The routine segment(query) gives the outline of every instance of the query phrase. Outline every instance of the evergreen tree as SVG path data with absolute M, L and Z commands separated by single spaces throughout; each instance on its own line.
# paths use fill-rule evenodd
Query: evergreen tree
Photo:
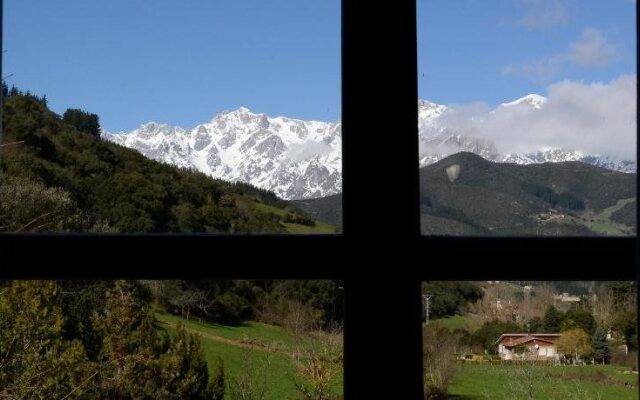
M 211 395 L 211 400 L 224 400 L 226 384 L 225 375 L 224 363 L 222 358 L 218 357 L 216 369 L 214 374 L 211 378 L 209 385 L 209 391 Z
M 528 326 L 528 331 L 531 333 L 538 333 L 545 332 L 544 322 L 541 318 L 537 317 L 534 317 L 529 321 Z
M 89 113 L 79 109 L 67 109 L 63 115 L 63 122 L 71 125 L 80 131 L 88 133 L 95 136 L 100 136 L 100 130 L 99 119 L 97 115 Z
M 625 342 L 630 350 L 637 350 L 637 310 L 629 310 L 627 311 L 621 311 L 615 314 L 612 324 L 612 330 L 623 337 Z
M 470 282 L 462 281 L 433 281 L 423 283 L 423 293 L 428 293 L 433 295 L 430 307 L 430 315 L 434 318 L 438 318 L 458 314 L 464 306 L 469 303 L 474 303 L 483 297 L 483 292 L 480 287 Z
M 86 379 L 87 366 L 83 346 L 78 340 L 64 341 L 62 335 L 64 319 L 61 309 L 58 305 L 60 291 L 58 285 L 52 281 L 12 281 L 0 291 L 0 398 L 18 399 L 27 398 L 62 398 L 68 395 L 82 382 Z
M 593 355 L 596 361 L 603 363 L 608 363 L 610 359 L 611 355 L 611 350 L 607 340 L 607 336 L 605 332 L 602 328 L 598 327 L 592 337 L 592 343 Z
M 511 322 L 506 322 L 495 319 L 494 320 L 485 322 L 482 326 L 469 337 L 469 344 L 474 345 L 481 345 L 489 354 L 495 354 L 497 350 L 496 342 L 502 334 L 512 332 L 518 332 L 522 331 L 522 327 L 515 323 Z
M 11 89 L 9 90 L 8 97 L 10 97 L 17 96 L 22 94 L 17 88 L 15 85 L 12 85 Z
M 556 333 L 560 332 L 563 318 L 563 314 L 559 311 L 553 306 L 549 306 L 544 315 L 543 320 L 543 325 L 545 333 Z
M 594 334 L 596 327 L 596 322 L 592 314 L 588 311 L 584 309 L 573 308 L 568 311 L 565 314 L 561 324 L 561 330 L 563 331 L 578 328 L 582 329 L 590 335 Z

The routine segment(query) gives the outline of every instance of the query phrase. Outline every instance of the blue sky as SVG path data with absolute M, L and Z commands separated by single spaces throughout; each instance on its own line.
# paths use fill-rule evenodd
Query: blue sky
M 39 94 L 46 94 L 52 109 L 60 114 L 68 107 L 85 109 L 99 114 L 102 126 L 111 131 L 130 130 L 145 122 L 154 120 L 188 128 L 212 118 L 216 113 L 245 106 L 257 112 L 296 118 L 332 121 L 340 118 L 340 1 L 252 0 L 5 0 L 3 75 L 14 74 L 7 82 Z
M 565 80 L 587 83 L 611 81 L 625 74 L 636 74 L 635 0 L 418 0 L 419 97 L 441 104 L 466 104 L 478 101 L 487 103 L 492 107 L 534 92 L 546 96 L 549 85 Z
M 130 130 L 150 120 L 189 127 L 208 120 L 218 112 L 244 106 L 258 112 L 296 118 L 332 121 L 340 118 L 340 1 L 260 0 L 56 0 L 5 0 L 3 75 L 14 74 L 7 82 L 40 94 L 47 94 L 53 110 L 62 114 L 67 107 L 80 107 L 100 115 L 102 125 L 110 131 Z M 608 82 L 624 74 L 636 74 L 635 2 L 631 0 L 418 0 L 419 97 L 443 104 L 485 101 L 491 106 L 532 93 L 546 94 L 547 86 L 566 79 L 585 82 Z

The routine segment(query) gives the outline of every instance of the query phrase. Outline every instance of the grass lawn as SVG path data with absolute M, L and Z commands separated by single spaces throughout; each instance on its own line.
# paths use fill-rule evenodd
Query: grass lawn
M 268 346 L 274 346 L 284 351 L 280 352 L 271 352 L 246 348 L 227 342 L 223 342 L 204 336 L 200 336 L 210 373 L 214 371 L 220 357 L 224 363 L 227 383 L 235 376 L 241 374 L 247 363 L 251 372 L 263 371 L 266 375 L 266 379 L 268 383 L 267 399 L 299 399 L 299 394 L 294 387 L 294 381 L 302 381 L 296 374 L 296 366 L 291 357 L 287 352 L 294 339 L 281 327 L 251 321 L 239 326 L 225 326 L 203 322 L 191 321 L 185 321 L 178 317 L 158 310 L 155 317 L 160 321 L 171 323 L 172 325 L 159 324 L 160 329 L 165 329 L 171 334 L 175 333 L 174 323 L 182 322 L 183 326 L 191 332 L 214 336 L 230 340 L 237 341 L 247 338 L 258 341 Z M 334 381 L 331 388 L 334 394 L 341 395 L 343 391 L 343 377 L 339 376 Z M 230 398 L 228 389 L 225 398 Z
M 298 234 L 336 234 L 336 227 L 317 220 L 314 226 L 291 223 L 282 223 L 287 233 Z M 282 209 L 261 203 L 255 202 L 250 203 L 244 202 L 245 206 L 249 206 L 258 211 L 265 213 L 272 213 L 281 216 L 287 215 L 287 211 Z
M 191 320 L 187 321 L 177 316 L 161 311 L 156 311 L 156 318 L 160 321 L 170 322 L 176 324 L 180 322 L 187 328 L 198 331 L 232 340 L 241 340 L 245 338 L 262 341 L 265 345 L 277 347 L 287 347 L 292 344 L 293 338 L 283 328 L 276 326 L 253 321 L 249 321 L 237 326 L 227 326 Z
M 634 203 L 636 200 L 635 198 L 621 199 L 613 206 L 607 208 L 598 214 L 591 216 L 574 217 L 570 216 L 566 216 L 566 223 L 576 223 L 584 225 L 598 234 L 617 236 L 623 236 L 633 234 L 627 227 L 610 219 L 612 214 L 621 209 L 628 204 Z
M 430 321 L 430 325 L 440 326 L 453 331 L 457 329 L 465 329 L 471 333 L 478 329 L 482 325 L 482 321 L 472 315 L 467 315 L 463 316 L 459 315 L 450 316 L 450 317 L 435 319 Z
M 465 399 L 469 400 L 484 399 L 549 399 L 576 400 L 580 399 L 609 400 L 629 400 L 638 399 L 638 375 L 624 374 L 625 367 L 609 366 L 534 366 L 528 367 L 469 364 L 461 364 L 449 389 L 449 393 L 452 399 Z M 633 384 L 634 388 L 624 387 L 624 381 Z M 528 397 L 528 393 L 532 393 L 533 397 Z

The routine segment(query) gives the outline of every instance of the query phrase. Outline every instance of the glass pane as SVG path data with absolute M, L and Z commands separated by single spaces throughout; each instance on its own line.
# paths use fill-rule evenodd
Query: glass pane
M 0 382 L 3 398 L 92 399 L 270 399 L 301 399 L 305 393 L 315 393 L 321 399 L 343 398 L 343 286 L 341 281 L 264 280 L 152 281 L 52 281 L 0 281 L 0 348 L 2 348 Z
M 586 282 L 580 281 L 430 281 L 423 283 L 423 304 L 424 308 L 423 343 L 425 398 L 522 399 L 593 399 L 597 398 L 638 399 L 637 283 L 630 281 Z
M 627 236 L 636 234 L 636 81 L 636 38 L 635 1 L 591 1 L 588 7 L 579 2 L 559 0 L 481 2 L 469 1 L 419 0 L 418 4 L 419 112 L 421 223 L 423 233 L 428 235 L 587 236 Z
M 3 39 L 4 127 L 2 149 L 3 199 L 10 199 L 1 216 L 3 232 L 169 232 L 242 233 L 255 232 L 324 234 L 341 232 L 339 213 L 328 215 L 308 207 L 308 201 L 341 193 L 340 0 L 309 3 L 287 0 L 269 1 L 203 1 L 107 2 L 45 1 L 27 2 L 8 0 L 4 2 L 5 30 Z

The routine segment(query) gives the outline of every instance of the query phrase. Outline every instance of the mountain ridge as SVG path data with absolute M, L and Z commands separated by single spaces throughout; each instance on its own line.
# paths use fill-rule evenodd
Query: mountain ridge
M 130 132 L 120 133 L 101 132 L 103 138 L 139 151 L 144 155 L 155 160 L 202 172 L 213 177 L 234 182 L 244 182 L 274 192 L 283 199 L 294 200 L 325 197 L 342 192 L 341 122 L 308 121 L 281 116 L 271 117 L 263 113 L 255 113 L 244 106 L 234 110 L 217 113 L 210 121 L 187 129 L 156 122 L 149 122 Z M 523 165 L 547 162 L 580 161 L 614 170 L 632 173 L 636 171 L 636 161 L 622 160 L 604 155 L 586 154 L 569 149 L 555 148 L 541 148 L 536 151 L 521 153 L 502 153 L 492 141 L 452 129 L 442 118 L 450 108 L 420 99 L 418 103 L 420 155 L 419 162 L 422 168 L 457 152 L 470 151 L 494 162 L 509 162 Z M 529 107 L 538 110 L 545 106 L 546 98 L 535 93 L 510 102 L 503 103 L 496 108 Z
M 634 234 L 637 230 L 636 215 L 636 174 L 622 173 L 576 161 L 524 165 L 492 162 L 471 152 L 460 152 L 445 158 L 420 169 L 420 200 L 422 233 L 432 235 L 578 236 L 612 235 L 621 236 Z M 343 197 L 339 194 L 324 198 L 294 201 L 293 204 L 319 220 L 336 225 L 341 224 L 339 209 Z M 459 171 L 450 174 L 450 166 Z

